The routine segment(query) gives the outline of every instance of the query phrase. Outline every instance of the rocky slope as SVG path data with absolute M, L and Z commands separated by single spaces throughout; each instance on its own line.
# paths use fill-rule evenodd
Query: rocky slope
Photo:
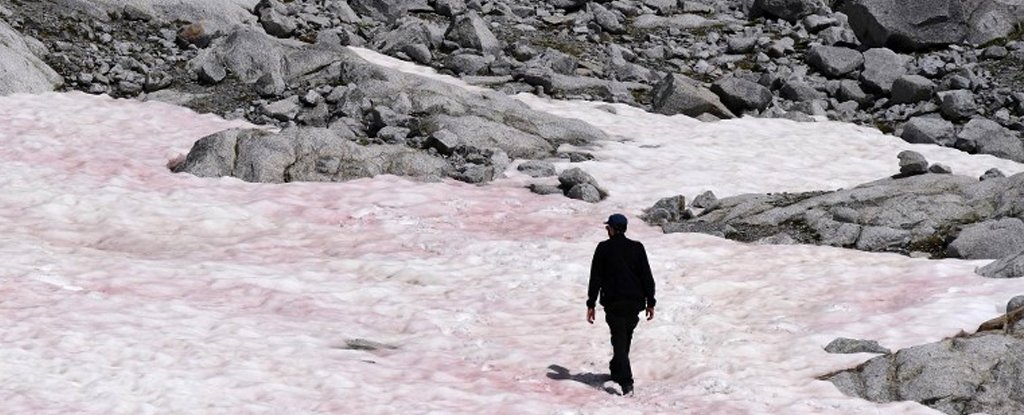
M 205 111 L 249 119 L 259 123 L 315 125 L 302 117 L 286 119 L 268 109 L 272 104 L 307 96 L 310 86 L 277 79 L 260 91 L 245 87 L 257 80 L 229 76 L 195 60 L 214 40 L 233 33 L 232 25 L 245 25 L 278 38 L 311 45 L 324 36 L 339 44 L 362 46 L 423 64 L 506 93 L 527 91 L 557 97 L 625 102 L 666 114 L 680 113 L 709 120 L 748 115 L 806 120 L 818 116 L 876 126 L 912 142 L 931 143 L 1023 161 L 1024 149 L 1021 139 L 1024 94 L 1018 88 L 1024 62 L 1024 43 L 1019 42 L 1022 8 L 994 0 L 972 2 L 928 0 L 897 2 L 870 0 L 819 1 L 815 0 L 660 0 L 593 2 L 570 0 L 540 2 L 519 0 L 325 1 L 298 0 L 285 3 L 275 0 L 218 2 L 214 5 L 193 0 L 50 0 L 43 2 L 4 2 L 11 27 L 47 46 L 34 51 L 68 81 L 64 87 L 125 97 L 151 94 Z

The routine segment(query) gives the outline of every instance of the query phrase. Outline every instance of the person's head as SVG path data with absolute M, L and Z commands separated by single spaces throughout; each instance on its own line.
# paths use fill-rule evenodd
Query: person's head
M 616 213 L 611 215 L 605 223 L 609 236 L 612 236 L 616 234 L 623 234 L 627 231 L 628 220 L 624 215 Z

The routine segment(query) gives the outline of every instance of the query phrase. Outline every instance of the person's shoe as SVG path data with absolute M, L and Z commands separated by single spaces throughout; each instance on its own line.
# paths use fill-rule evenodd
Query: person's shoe
M 632 396 L 633 394 L 634 389 L 632 384 L 625 384 L 627 385 L 622 385 L 622 396 Z

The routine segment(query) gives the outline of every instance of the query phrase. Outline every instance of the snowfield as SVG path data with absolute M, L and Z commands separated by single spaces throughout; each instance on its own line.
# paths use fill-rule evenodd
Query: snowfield
M 897 173 L 897 152 L 910 148 L 973 177 L 994 166 L 1009 174 L 1024 171 L 1022 164 L 931 146 L 914 145 L 856 126 L 831 122 L 807 123 L 749 118 L 705 124 L 683 116 L 667 117 L 624 106 L 518 97 L 533 108 L 590 122 L 618 139 L 592 149 L 598 160 L 578 164 L 610 191 L 610 199 L 594 205 L 555 196 L 536 196 L 522 187 L 530 179 L 510 168 L 508 177 L 483 187 L 451 181 L 422 183 L 390 175 L 341 183 L 250 184 L 231 178 L 205 179 L 167 170 L 201 136 L 244 124 L 161 103 L 118 100 L 75 93 L 0 97 L 0 326 L 0 413 L 11 414 L 347 414 L 939 414 L 916 403 L 877 404 L 845 396 L 817 376 L 856 365 L 873 355 L 830 355 L 821 348 L 837 336 L 873 339 L 893 349 L 940 340 L 1000 314 L 1008 298 L 1024 292 L 1021 282 L 983 279 L 972 272 L 989 261 L 929 260 L 824 247 L 747 245 L 697 234 L 665 234 L 642 223 L 636 215 L 662 197 L 712 190 L 720 197 L 749 192 L 824 190 L 851 186 Z M 632 399 L 613 395 L 585 382 L 606 371 L 611 349 L 602 316 L 594 326 L 585 323 L 586 284 L 592 250 L 605 236 L 602 221 L 616 211 L 631 218 L 630 237 L 645 242 L 658 286 L 657 317 L 637 327 L 632 355 L 637 391 Z M 374 62 L 435 77 L 430 71 L 362 50 Z

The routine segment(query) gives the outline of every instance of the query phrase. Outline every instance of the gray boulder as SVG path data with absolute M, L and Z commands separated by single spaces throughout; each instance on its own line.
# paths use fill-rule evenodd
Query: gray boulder
M 936 86 L 931 80 L 919 75 L 903 75 L 896 79 L 891 88 L 891 102 L 894 104 L 913 104 L 921 101 L 925 101 L 931 98 Z
M 874 252 L 899 251 L 903 247 L 907 246 L 912 241 L 912 236 L 910 231 L 882 226 L 864 226 L 854 246 L 860 250 Z
M 849 80 L 843 80 L 839 82 L 839 87 L 835 94 L 836 98 L 842 101 L 853 101 L 863 107 L 872 102 L 872 97 L 865 92 L 857 81 Z
M 997 220 L 993 220 L 972 224 L 965 227 L 947 249 L 947 255 L 951 257 L 970 259 L 1000 259 L 1024 251 L 1024 222 L 1017 218 L 1005 218 Z
M 966 124 L 958 135 L 957 146 L 973 150 L 981 154 L 988 154 L 1002 158 L 1020 162 L 1024 162 L 1024 145 L 1017 133 L 1004 127 L 993 121 L 983 118 L 974 118 Z
M 890 355 L 876 357 L 855 368 L 823 377 L 847 395 L 856 396 L 876 402 L 915 401 L 947 414 L 961 414 L 984 413 L 995 415 L 1010 415 L 1024 412 L 1024 405 L 1018 398 L 1024 391 L 1019 381 L 1024 365 L 1024 340 L 1015 336 L 992 331 L 984 331 L 972 335 L 952 337 L 935 343 L 907 348 Z
M 555 97 L 564 98 L 599 99 L 610 102 L 636 103 L 633 96 L 634 92 L 647 92 L 651 87 L 640 83 L 611 81 L 594 77 L 564 75 L 555 72 L 549 68 L 525 66 L 512 72 L 512 79 L 531 85 L 543 88 L 543 91 Z
M 808 32 L 815 33 L 819 32 L 824 29 L 839 24 L 838 20 L 834 18 L 826 16 L 812 14 L 805 17 L 801 20 L 801 24 L 806 28 Z
M 377 21 L 393 22 L 404 16 L 410 11 L 434 11 L 427 4 L 425 0 L 348 0 L 347 3 L 355 11 L 361 15 L 370 17 Z
M 1003 172 L 996 168 L 992 168 L 984 172 L 979 178 L 980 181 L 1003 178 L 1006 177 Z
M 331 130 L 315 128 L 290 128 L 278 133 L 270 133 L 263 130 L 239 129 L 224 131 L 201 139 L 195 144 L 183 163 L 175 168 L 175 172 L 186 172 L 202 177 L 233 176 L 249 182 L 276 183 L 299 181 L 339 181 L 384 174 L 393 174 L 418 177 L 443 177 L 448 174 L 450 168 L 444 160 L 411 150 L 404 146 L 358 146 L 351 139 Z
M 938 93 L 939 98 L 941 101 L 941 110 L 943 115 L 953 120 L 960 120 L 969 118 L 978 112 L 979 106 L 975 99 L 975 95 L 971 91 L 961 89 L 957 90 L 945 91 Z
M 533 193 L 541 195 L 546 195 L 557 194 L 564 195 L 563 191 L 558 185 L 538 184 L 535 183 L 528 186 L 529 190 Z
M 691 212 L 686 209 L 685 197 L 681 195 L 664 198 L 655 203 L 653 207 L 644 210 L 644 214 L 641 217 L 645 222 L 654 225 L 662 225 L 674 221 L 688 219 L 693 216 Z
M 873 353 L 890 354 L 890 350 L 879 345 L 877 341 L 871 340 L 863 340 L 844 338 L 840 337 L 835 339 L 828 344 L 824 349 L 827 353 L 840 354 L 865 353 Z
M 577 168 L 570 168 L 559 174 L 558 178 L 560 186 L 568 197 L 593 203 L 600 202 L 607 194 L 597 183 L 596 179 L 581 169 Z
M 212 60 L 207 60 L 200 65 L 197 70 L 197 74 L 199 81 L 205 84 L 216 84 L 222 81 L 227 75 L 225 68 L 220 64 L 222 63 Z
M 709 190 L 701 193 L 696 197 L 694 199 L 691 204 L 694 208 L 707 209 L 714 207 L 717 203 L 718 199 L 713 192 Z
M 850 25 L 864 45 L 879 47 L 887 46 L 903 50 L 914 50 L 957 43 L 966 38 L 968 30 L 966 23 L 966 13 L 960 1 L 942 0 L 908 0 L 896 2 L 885 0 L 844 0 L 836 3 L 836 10 L 848 15 Z
M 1024 277 L 1024 250 L 1010 256 L 1005 257 L 985 266 L 981 267 L 976 270 L 978 274 L 988 278 L 996 278 L 1003 279 Z
M 267 33 L 273 36 L 281 38 L 287 38 L 291 36 L 297 28 L 297 24 L 294 18 L 287 16 L 287 7 L 277 0 L 262 0 L 255 6 L 255 12 L 259 19 L 259 22 Z
M 579 168 L 571 168 L 565 170 L 559 174 L 558 179 L 561 187 L 567 190 L 577 185 L 585 184 L 589 184 L 597 187 L 597 183 L 596 179 L 588 173 Z
M 624 33 L 626 29 L 623 23 L 623 17 L 619 13 L 611 11 L 598 3 L 587 3 L 590 12 L 594 15 L 594 21 L 606 32 L 614 34 L 619 34 Z
M 784 83 L 780 91 L 781 95 L 787 99 L 799 102 L 818 100 L 827 98 L 825 93 L 816 89 L 805 82 L 797 80 L 789 80 Z
M 285 63 L 290 49 L 266 35 L 252 28 L 240 28 L 224 37 L 219 38 L 212 43 L 210 47 L 201 51 L 196 57 L 189 61 L 188 65 L 197 75 L 206 67 L 220 67 L 225 69 L 233 76 L 244 83 L 253 83 L 266 74 L 275 74 L 285 79 L 289 78 Z
M 895 2 L 887 0 L 841 0 L 836 3 L 835 8 L 849 16 L 851 26 L 863 42 L 870 46 L 887 46 L 907 50 L 918 50 L 965 42 L 976 44 L 984 44 L 1011 34 L 1024 16 L 1024 8 L 1019 3 L 1000 0 L 957 1 L 951 0 L 908 0 Z
M 412 45 L 436 45 L 440 44 L 442 40 L 440 35 L 436 35 L 432 31 L 432 27 L 422 20 L 414 17 L 406 17 L 399 19 L 396 23 L 397 27 L 388 31 L 383 31 L 374 36 L 370 43 L 377 50 L 386 54 L 393 54 L 399 51 L 404 51 L 405 48 Z M 429 56 L 429 49 L 427 52 Z
M 474 12 L 470 12 L 453 18 L 445 34 L 445 38 L 456 43 L 462 47 L 478 50 L 488 55 L 496 56 L 500 54 L 501 50 L 501 44 L 490 30 L 487 23 Z
M 825 29 L 818 33 L 818 36 L 823 44 L 833 46 L 858 47 L 862 44 L 852 29 L 844 27 L 832 26 Z
M 864 56 L 856 50 L 842 47 L 828 46 L 817 46 L 811 48 L 807 55 L 807 63 L 816 69 L 829 77 L 836 78 L 844 76 L 861 68 L 865 61 Z
M 861 73 L 860 80 L 869 91 L 885 95 L 889 94 L 893 87 L 893 83 L 900 77 L 907 73 L 907 66 L 912 59 L 910 56 L 898 54 L 891 50 L 886 48 L 874 48 L 863 52 L 864 62 L 864 69 Z
M 773 95 L 769 89 L 757 83 L 736 77 L 731 76 L 719 80 L 712 85 L 711 91 L 715 93 L 720 97 L 722 102 L 733 112 L 737 114 L 741 114 L 751 110 L 762 111 L 766 109 L 772 101 Z
M 928 172 L 938 174 L 953 174 L 951 167 L 941 163 L 935 163 L 928 167 Z
M 0 96 L 18 93 L 39 93 L 51 91 L 63 85 L 63 78 L 45 63 L 32 49 L 22 36 L 4 21 L 0 18 L 0 75 Z
M 467 3 L 463 0 L 431 0 L 431 3 L 434 9 L 438 14 L 451 18 L 463 13 L 467 10 Z
M 446 131 L 458 137 L 459 145 L 481 149 L 499 148 L 505 152 L 511 157 L 528 159 L 543 158 L 554 154 L 554 146 L 542 137 L 478 116 L 464 116 L 434 115 L 421 120 L 420 132 L 425 135 L 431 135 L 438 131 Z
M 908 151 L 903 151 L 898 154 L 900 173 L 901 175 L 906 176 L 922 174 L 927 173 L 929 164 L 925 157 L 919 153 L 907 150 Z
M 1019 295 L 1010 299 L 1007 304 L 1005 312 L 1010 313 L 1024 307 L 1024 295 Z
M 557 173 L 554 165 L 549 162 L 537 160 L 531 160 L 522 163 L 517 168 L 517 170 L 535 178 L 540 177 L 546 177 L 555 176 Z
M 295 119 L 301 109 L 300 100 L 299 96 L 292 96 L 287 98 L 276 101 L 263 106 L 263 113 L 266 115 L 279 121 L 286 122 Z
M 705 114 L 710 114 L 720 118 L 735 118 L 734 114 L 729 110 L 713 92 L 702 87 L 694 81 L 682 75 L 671 73 L 658 82 L 652 91 L 652 107 L 655 112 L 667 115 L 683 114 L 691 117 L 695 117 Z
M 790 22 L 794 22 L 817 11 L 823 5 L 817 0 L 755 0 L 753 4 L 753 10 L 786 20 Z
M 570 198 L 585 201 L 591 203 L 595 203 L 600 202 L 602 198 L 601 193 L 595 185 L 587 184 L 580 184 L 574 186 L 567 191 L 566 196 Z

